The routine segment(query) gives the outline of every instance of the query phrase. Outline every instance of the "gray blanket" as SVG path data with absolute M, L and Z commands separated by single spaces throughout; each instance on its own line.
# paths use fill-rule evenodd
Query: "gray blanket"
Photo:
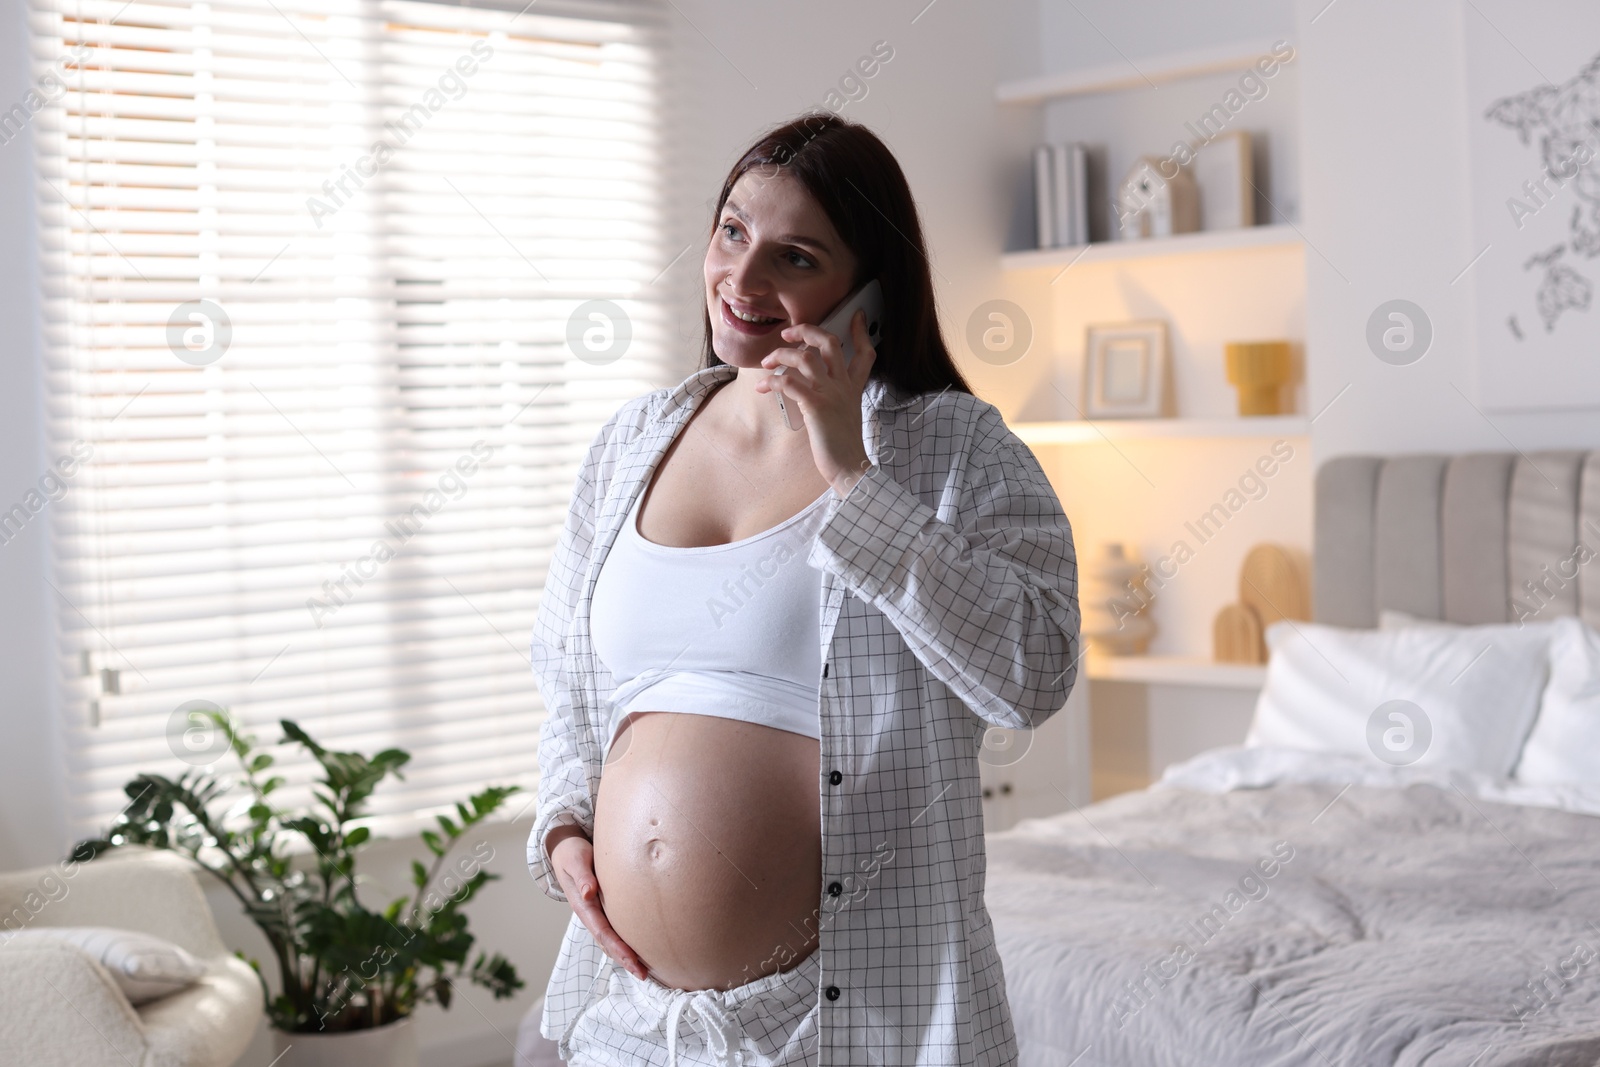
M 1291 782 L 1217 793 L 1171 788 L 1130 793 L 1048 819 L 1029 820 L 988 839 L 987 903 L 994 923 L 1024 1067 L 1350 1065 L 1594 1067 L 1600 1060 L 1600 816 L 1490 801 L 1455 787 Z

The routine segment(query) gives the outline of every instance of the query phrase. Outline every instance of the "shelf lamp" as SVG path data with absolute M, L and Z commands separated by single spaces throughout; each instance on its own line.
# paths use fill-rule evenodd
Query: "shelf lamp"
M 1289 342 L 1283 341 L 1226 343 L 1225 350 L 1227 379 L 1238 389 L 1239 414 L 1243 416 L 1283 414 L 1282 388 L 1291 378 L 1291 355 Z

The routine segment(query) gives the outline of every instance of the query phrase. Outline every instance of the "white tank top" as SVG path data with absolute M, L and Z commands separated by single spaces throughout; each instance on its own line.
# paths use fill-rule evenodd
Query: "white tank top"
M 663 546 L 646 540 L 637 530 L 637 517 L 645 492 L 640 491 L 599 573 L 591 604 L 591 633 L 594 649 L 617 683 L 608 724 L 607 753 L 626 714 L 631 710 L 689 712 L 754 722 L 820 739 L 820 605 L 822 573 L 805 562 L 832 493 L 831 488 L 801 512 L 761 533 L 723 545 L 692 547 Z

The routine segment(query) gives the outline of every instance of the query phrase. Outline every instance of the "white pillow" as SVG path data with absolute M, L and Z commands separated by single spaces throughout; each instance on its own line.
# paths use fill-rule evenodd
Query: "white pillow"
M 1556 619 L 1549 650 L 1550 676 L 1542 697 L 1538 716 L 1530 733 L 1513 777 L 1520 782 L 1536 784 L 1583 782 L 1600 784 L 1600 633 L 1573 616 Z
M 104 967 L 131 1004 L 139 1005 L 188 987 L 206 973 L 206 965 L 178 945 L 144 933 L 107 927 L 37 927 L 0 935 L 0 950 L 32 944 L 68 944 L 82 950 Z
M 1504 779 L 1513 767 L 1535 716 L 1547 673 L 1548 624 L 1471 626 L 1419 625 L 1384 631 L 1280 620 L 1267 628 L 1265 636 L 1270 653 L 1266 682 L 1245 740 L 1246 747 L 1279 746 L 1357 755 L 1390 765 L 1437 766 L 1476 770 Z

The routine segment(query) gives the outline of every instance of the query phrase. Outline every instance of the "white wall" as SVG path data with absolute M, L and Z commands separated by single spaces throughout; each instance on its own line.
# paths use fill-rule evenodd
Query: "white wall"
M 1200 0 L 1196 2 L 1121 2 L 1110 0 L 1037 0 L 1039 15 L 1037 45 L 1041 70 L 1055 72 L 1128 60 L 1137 65 L 1141 57 L 1219 45 L 1286 32 L 1292 27 L 1292 6 L 1282 0 Z
M 1554 24 L 1583 7 L 1582 0 L 1473 0 L 1475 8 L 1460 0 L 1340 0 L 1317 17 L 1327 0 L 1297 2 L 1303 118 L 1304 228 L 1308 244 L 1308 343 L 1312 410 L 1328 409 L 1314 426 L 1313 449 L 1317 462 L 1344 453 L 1498 451 L 1600 446 L 1600 419 L 1595 411 L 1479 413 L 1469 401 L 1475 322 L 1469 281 L 1455 281 L 1481 249 L 1474 247 L 1467 184 L 1467 109 L 1463 52 L 1463 19 L 1487 17 L 1535 65 L 1560 81 L 1575 74 L 1543 55 L 1518 27 L 1530 23 Z M 1377 360 L 1364 341 L 1367 319 L 1379 304 L 1397 298 L 1412 300 L 1430 316 L 1435 332 L 1431 350 L 1415 365 L 1395 367 Z
M 49 507 L 45 508 L 13 541 L 0 545 L 0 751 L 0 869 L 42 865 L 61 858 L 66 825 L 55 720 L 55 603 L 46 576 Z M 39 362 L 37 253 L 34 239 L 31 129 L 0 147 L 0 351 L 0 512 L 21 501 L 46 469 Z M 25 0 L 0 0 L 0 111 L 22 101 L 30 86 Z

